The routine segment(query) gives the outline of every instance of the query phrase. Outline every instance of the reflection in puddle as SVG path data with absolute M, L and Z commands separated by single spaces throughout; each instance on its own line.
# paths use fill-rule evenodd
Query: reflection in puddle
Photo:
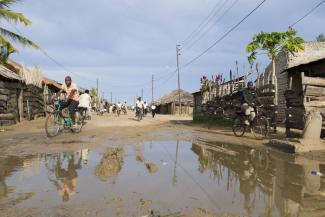
M 246 216 L 325 216 L 325 177 L 312 175 L 310 171 L 325 172 L 325 165 L 319 162 L 275 152 L 264 151 L 232 145 L 198 145 L 180 141 L 168 141 L 164 142 L 150 142 L 122 148 L 108 148 L 102 153 L 85 149 L 77 152 L 19 157 L 0 157 L 0 209 L 4 214 L 9 206 L 16 209 L 23 208 L 37 208 L 43 215 L 90 216 L 146 216 L 153 210 L 163 215 L 173 213 L 183 213 L 194 210 L 206 213 L 227 213 Z
M 114 184 L 116 178 L 118 174 L 122 168 L 124 157 L 124 149 L 120 148 L 108 148 L 103 155 L 103 156 L 99 164 L 96 166 L 95 171 L 95 176 L 97 176 L 101 181 L 105 182 L 109 180 L 110 178 L 114 179 Z

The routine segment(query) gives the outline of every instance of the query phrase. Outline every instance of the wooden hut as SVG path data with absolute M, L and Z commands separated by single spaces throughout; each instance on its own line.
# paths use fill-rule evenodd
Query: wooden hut
M 49 104 L 51 103 L 51 99 L 54 94 L 58 92 L 61 88 L 62 84 L 59 83 L 53 80 L 46 77 L 43 77 L 42 80 L 43 91 L 44 101 L 45 104 Z
M 181 114 L 186 115 L 192 115 L 193 113 L 193 95 L 190 93 L 183 90 L 180 90 L 181 100 L 181 104 L 180 106 L 179 99 L 179 90 L 175 90 L 162 97 L 154 102 L 156 104 L 158 113 L 161 114 L 170 114 L 174 115 L 175 114 L 179 114 L 179 110 L 181 109 Z
M 286 102 L 285 93 L 289 88 L 290 83 L 289 74 L 293 74 L 288 70 L 297 66 L 310 63 L 324 58 L 325 54 L 325 42 L 305 42 L 303 45 L 305 50 L 294 54 L 284 52 L 280 52 L 276 59 L 276 77 L 277 83 L 274 88 L 277 94 L 276 93 L 275 101 L 277 113 L 277 121 L 285 124 L 286 118 L 286 114 L 287 106 Z M 263 74 L 260 78 L 260 84 L 268 85 L 272 79 L 271 75 L 272 71 L 272 63 L 270 63 Z
M 20 75 L 23 79 L 24 84 L 23 93 L 23 108 L 24 112 L 23 114 L 23 118 L 29 120 L 35 119 L 37 117 L 45 115 L 44 105 L 44 101 L 42 83 L 42 72 L 40 68 L 36 67 L 29 68 L 12 60 L 8 60 L 6 64 L 5 63 L 6 67 L 10 68 L 15 71 L 16 74 Z
M 6 67 L 0 64 L 0 125 L 10 125 L 14 124 L 18 121 L 22 120 L 23 116 L 23 86 L 24 86 L 22 77 Z
M 315 110 L 320 112 L 323 117 L 323 129 L 325 129 L 325 123 L 324 119 L 325 115 L 325 44 L 324 42 L 323 53 L 309 54 L 307 59 L 302 56 L 297 56 L 296 61 L 291 64 L 286 68 L 285 72 L 288 76 L 288 90 L 285 91 L 285 100 L 287 108 L 286 113 L 286 124 L 287 134 L 290 135 L 290 129 L 304 129 L 306 115 L 310 112 Z

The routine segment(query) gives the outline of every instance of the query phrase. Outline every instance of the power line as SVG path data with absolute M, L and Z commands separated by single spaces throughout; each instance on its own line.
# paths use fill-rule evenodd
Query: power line
M 199 36 L 199 38 L 198 38 L 188 46 L 187 45 L 187 49 L 190 49 L 191 48 L 205 36 L 210 30 L 226 16 L 233 7 L 237 4 L 239 0 L 235 0 L 224 12 L 216 21 Z
M 210 50 L 224 39 L 240 25 L 252 14 L 266 2 L 266 0 L 264 0 L 260 3 L 242 19 L 234 26 L 223 35 L 216 41 L 199 55 L 181 67 L 184 68 L 190 65 L 194 62 L 201 57 Z
M 315 10 L 319 7 L 324 3 L 325 3 L 325 0 L 323 0 L 319 3 L 309 11 L 302 17 L 291 25 L 288 27 L 292 27 L 291 28 L 300 22 L 308 16 Z
M 218 1 L 210 12 L 206 18 L 205 16 L 205 20 L 204 18 L 201 23 L 187 36 L 183 42 L 184 45 L 193 35 L 194 34 L 196 33 L 198 29 L 200 29 L 203 24 L 208 20 L 209 20 L 212 15 L 219 5 L 223 0 L 219 0 L 221 1 Z
M 185 39 L 182 45 L 185 47 L 193 39 L 195 39 L 200 32 L 205 29 L 206 26 L 214 19 L 227 3 L 227 0 L 220 0 L 215 6 L 208 16 L 204 19 L 196 29 L 191 33 L 189 37 L 187 37 L 186 41 Z M 220 4 L 220 8 L 219 6 Z

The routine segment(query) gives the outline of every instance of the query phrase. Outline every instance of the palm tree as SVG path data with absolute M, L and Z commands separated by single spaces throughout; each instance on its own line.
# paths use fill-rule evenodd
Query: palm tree
M 277 106 L 277 91 L 276 66 L 275 62 L 278 54 L 282 51 L 288 52 L 292 54 L 296 52 L 304 50 L 303 43 L 304 42 L 303 38 L 296 36 L 296 31 L 292 29 L 287 30 L 289 31 L 283 32 L 270 32 L 272 33 L 261 32 L 258 34 L 254 35 L 253 40 L 246 46 L 246 51 L 250 53 L 248 60 L 252 66 L 254 64 L 258 51 L 266 51 L 268 56 L 272 61 L 272 84 L 274 84 L 276 90 L 275 103 Z
M 21 44 L 25 46 L 30 46 L 34 48 L 39 49 L 39 46 L 27 38 L 23 36 L 8 30 L 2 27 L 0 27 L 0 44 L 1 50 L 0 59 L 0 63 L 5 63 L 10 54 L 11 54 L 18 51 L 14 46 L 12 42 Z M 28 19 L 21 13 L 14 11 L 10 10 L 10 6 L 15 3 L 22 1 L 20 0 L 0 0 L 0 19 L 7 21 L 8 23 L 15 24 L 20 23 L 26 26 L 27 26 L 31 25 L 31 21 Z

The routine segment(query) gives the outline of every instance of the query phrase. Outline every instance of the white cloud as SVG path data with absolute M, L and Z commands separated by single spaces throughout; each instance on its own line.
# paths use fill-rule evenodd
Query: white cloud
M 14 8 L 23 13 L 33 21 L 33 25 L 28 28 L 18 27 L 26 35 L 37 42 L 53 57 L 72 71 L 77 82 L 84 86 L 95 86 L 89 82 L 99 78 L 105 92 L 113 91 L 130 101 L 135 93 L 140 92 L 141 87 L 127 86 L 131 84 L 140 84 L 151 80 L 151 74 L 166 75 L 171 71 L 166 66 L 175 67 L 175 45 L 181 41 L 193 31 L 208 14 L 218 0 L 94 0 L 90 1 L 80 0 L 58 1 L 46 0 L 26 0 Z M 316 4 L 318 0 L 303 1 L 299 0 L 273 0 L 267 2 L 244 23 L 223 41 L 187 69 L 181 69 L 182 87 L 191 91 L 199 88 L 199 77 L 204 74 L 210 75 L 219 72 L 224 72 L 226 77 L 237 59 L 242 65 L 246 60 L 245 46 L 256 32 L 262 31 L 282 31 Z M 239 0 L 238 4 L 198 43 L 191 50 L 182 50 L 181 63 L 185 63 L 200 53 L 236 23 L 260 2 L 260 0 Z M 12 57 L 19 61 L 32 65 L 36 64 L 42 67 L 47 75 L 61 81 L 67 72 L 45 57 L 39 52 L 27 48 Z M 316 11 L 302 22 L 296 26 L 299 34 L 309 40 L 313 40 L 319 33 L 324 32 L 325 5 Z M 156 91 L 160 95 L 176 87 L 176 76 Z

